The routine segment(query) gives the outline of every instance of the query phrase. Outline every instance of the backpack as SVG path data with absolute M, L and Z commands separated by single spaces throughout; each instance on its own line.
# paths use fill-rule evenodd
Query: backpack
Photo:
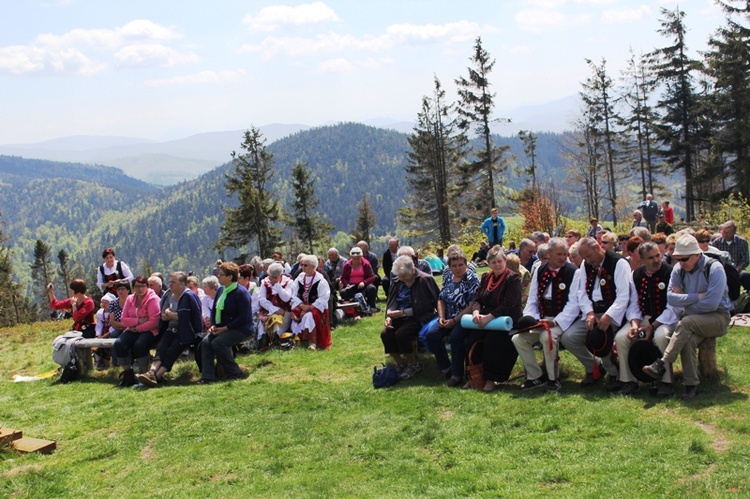
M 376 365 L 373 369 L 373 374 L 372 378 L 373 382 L 373 387 L 376 389 L 389 387 L 394 385 L 400 381 L 400 377 L 397 371 L 394 367 L 389 365 L 390 366 L 384 366 L 379 369 Z
M 709 281 L 710 268 L 714 262 L 718 262 L 723 266 L 726 276 L 727 288 L 730 301 L 734 301 L 739 298 L 741 291 L 741 287 L 740 274 L 729 258 L 724 255 L 711 252 L 705 252 L 707 260 L 704 270 L 706 280 Z M 680 276 L 683 281 L 684 279 L 684 270 L 680 269 Z

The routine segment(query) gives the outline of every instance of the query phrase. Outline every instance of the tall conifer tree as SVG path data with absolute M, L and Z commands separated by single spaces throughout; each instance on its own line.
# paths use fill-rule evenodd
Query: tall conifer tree
M 226 218 L 221 228 L 221 237 L 216 246 L 221 249 L 228 247 L 240 248 L 255 240 L 257 244 L 259 254 L 263 257 L 269 257 L 281 241 L 281 231 L 278 226 L 281 216 L 279 202 L 268 189 L 274 173 L 273 155 L 266 151 L 265 140 L 258 128 L 252 127 L 244 133 L 244 140 L 240 147 L 246 152 L 242 153 L 232 152 L 232 156 L 235 170 L 232 174 L 227 174 L 225 185 L 227 196 L 237 195 L 240 205 L 236 208 L 225 208 Z
M 473 187 L 466 192 L 477 192 L 472 207 L 476 218 L 480 218 L 492 207 L 496 207 L 495 190 L 507 165 L 503 155 L 509 146 L 495 146 L 491 130 L 491 124 L 499 120 L 493 117 L 496 94 L 491 91 L 489 77 L 495 62 L 484 48 L 480 36 L 475 40 L 474 53 L 470 59 L 472 65 L 468 69 L 468 76 L 456 78 L 459 99 L 458 108 L 459 120 L 457 126 L 466 133 L 473 132 L 479 145 L 473 152 L 474 161 L 466 165 L 462 188 Z
M 316 209 L 319 204 L 319 200 L 314 193 L 315 179 L 309 168 L 304 164 L 298 163 L 292 171 L 291 181 L 294 191 L 292 225 L 298 237 L 302 242 L 308 254 L 314 254 L 314 244 L 324 241 L 334 226 L 327 221 L 324 214 L 316 213 Z

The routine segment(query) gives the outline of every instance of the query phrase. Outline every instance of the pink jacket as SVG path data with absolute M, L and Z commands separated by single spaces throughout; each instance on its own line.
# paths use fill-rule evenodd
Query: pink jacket
M 150 331 L 154 336 L 158 335 L 161 311 L 160 306 L 160 299 L 153 290 L 148 289 L 139 307 L 135 306 L 136 297 L 135 293 L 131 295 L 126 299 L 122 314 L 121 321 L 128 329 L 140 332 L 145 332 Z M 139 318 L 147 318 L 145 322 L 139 324 Z

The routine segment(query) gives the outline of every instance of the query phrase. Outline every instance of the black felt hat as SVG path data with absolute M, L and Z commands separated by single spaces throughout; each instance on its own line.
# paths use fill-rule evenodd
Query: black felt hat
M 540 321 L 531 316 L 522 316 L 514 327 L 514 332 L 523 332 L 536 327 L 540 326 Z
M 609 355 L 612 350 L 614 339 L 614 333 L 611 327 L 603 330 L 598 327 L 595 327 L 587 333 L 585 344 L 589 351 L 597 357 L 605 357 Z
M 630 348 L 628 356 L 628 366 L 633 376 L 640 381 L 645 382 L 653 382 L 655 379 L 643 372 L 642 368 L 653 363 L 662 357 L 662 353 L 656 345 L 651 340 L 641 340 L 633 343 Z

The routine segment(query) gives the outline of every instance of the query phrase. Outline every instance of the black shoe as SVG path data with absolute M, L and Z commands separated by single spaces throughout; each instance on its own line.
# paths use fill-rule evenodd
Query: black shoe
M 205 385 L 214 383 L 215 381 L 216 380 L 202 378 L 196 383 L 200 385 Z
M 654 379 L 658 379 L 662 377 L 666 372 L 666 367 L 662 359 L 658 359 L 650 365 L 642 367 L 642 371 Z
M 593 373 L 589 373 L 587 372 L 584 378 L 580 383 L 580 387 L 584 388 L 588 388 L 594 386 L 597 382 L 594 378 Z
M 135 372 L 131 369 L 120 372 L 122 373 L 119 376 L 121 379 L 118 386 L 123 388 L 126 387 L 130 387 L 136 384 Z
M 615 392 L 621 390 L 624 384 L 616 378 L 618 377 L 614 375 L 607 375 L 606 391 L 611 392 Z
M 545 391 L 548 392 L 558 392 L 561 388 L 561 383 L 557 380 L 548 380 L 545 386 Z
M 675 392 L 673 385 L 670 383 L 661 382 L 655 395 L 656 397 L 661 398 L 668 398 L 674 396 Z
M 620 390 L 620 395 L 627 396 L 634 394 L 639 391 L 639 386 L 637 382 L 628 382 L 623 384 L 622 388 Z
M 541 351 L 543 348 L 541 342 L 535 342 L 532 346 L 533 350 L 537 351 Z
M 534 379 L 528 379 L 520 386 L 521 390 L 528 390 L 539 387 L 544 385 L 544 382 L 541 377 L 540 378 Z
M 685 392 L 681 398 L 681 400 L 686 401 L 692 400 L 694 398 L 698 395 L 698 386 L 685 386 Z

